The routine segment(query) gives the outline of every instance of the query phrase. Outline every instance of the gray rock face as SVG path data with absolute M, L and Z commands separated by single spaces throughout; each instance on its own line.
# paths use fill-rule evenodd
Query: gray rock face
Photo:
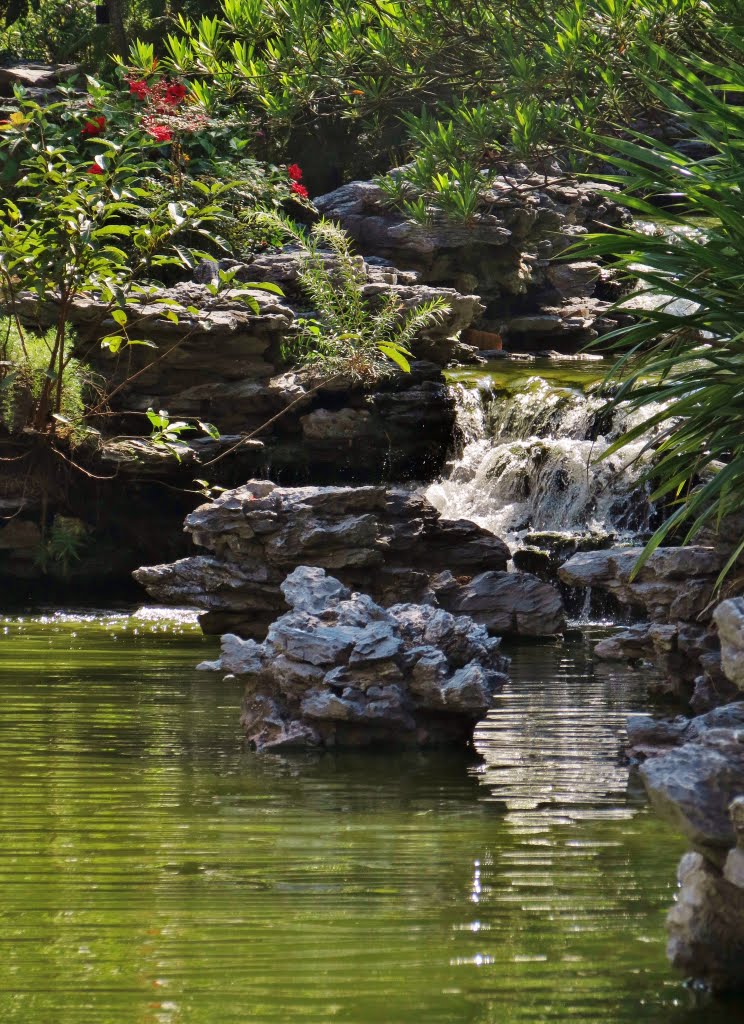
M 740 690 L 744 690 L 744 598 L 735 598 L 721 602 L 714 611 L 713 618 L 716 624 L 721 647 L 721 658 L 723 670 L 728 679 L 736 685 Z
M 431 225 L 416 224 L 391 207 L 383 191 L 373 182 L 354 181 L 314 201 L 322 214 L 341 223 L 364 251 L 415 271 L 420 282 L 434 285 L 453 284 L 460 291 L 476 291 L 486 305 L 484 329 L 502 334 L 510 347 L 532 346 L 549 336 L 551 344 L 571 349 L 618 324 L 607 313 L 609 304 L 601 293 L 602 275 L 599 265 L 589 261 L 561 264 L 550 261 L 572 241 L 601 222 L 621 225 L 626 214 L 606 196 L 599 196 L 599 186 L 534 175 L 526 168 L 513 168 L 508 176 L 498 177 L 484 195 L 482 207 L 469 226 L 452 223 L 434 213 Z
M 736 840 L 728 813 L 728 806 L 734 798 L 744 793 L 744 731 L 724 728 L 711 728 L 694 741 L 648 760 L 641 766 L 640 772 L 652 803 L 661 814 L 673 822 L 694 845 L 707 848 L 730 848 Z
M 744 989 L 744 701 L 722 706 L 694 719 L 655 720 L 647 716 L 632 716 L 628 723 L 628 738 L 633 755 L 647 758 L 639 770 L 652 803 L 662 815 L 674 823 L 697 849 L 683 857 L 679 869 L 680 891 L 667 920 L 669 936 L 668 955 L 675 966 L 717 991 Z
M 229 673 L 244 681 L 246 688 L 241 722 L 252 745 L 261 751 L 302 747 L 366 746 L 384 744 L 415 746 L 471 742 L 475 725 L 490 707 L 494 694 L 503 686 L 508 662 L 499 652 L 500 642 L 467 617 L 455 617 L 440 609 L 404 604 L 385 610 L 364 594 L 353 593 L 318 567 L 298 566 L 281 586 L 291 610 L 273 622 L 262 645 L 229 634 L 222 637 L 221 660 L 199 667 Z
M 147 423 L 142 414 L 150 407 L 168 410 L 171 419 L 190 417 L 213 422 L 224 435 L 245 435 L 258 431 L 265 448 L 240 446 L 241 469 L 227 484 L 262 472 L 268 463 L 286 479 L 328 481 L 433 478 L 442 471 L 455 426 L 455 402 L 440 370 L 460 351 L 459 333 L 483 310 L 477 296 L 417 283 L 416 276 L 362 262 L 367 282 L 362 289 L 372 306 L 392 292 L 404 311 L 435 297 L 443 297 L 451 309 L 410 343 L 415 357 L 406 375 L 390 364 L 390 374 L 367 386 L 340 379 L 318 388 L 317 370 L 309 368 L 287 373 L 284 351 L 297 335 L 297 318 L 310 312 L 298 284 L 299 254 L 290 250 L 233 268 L 244 283 L 277 283 L 287 291 L 283 297 L 257 288 L 247 290 L 257 310 L 242 301 L 246 294 L 235 287 L 211 296 L 206 284 L 185 281 L 167 289 L 154 288 L 129 302 L 129 320 L 137 324 L 136 335 L 154 345 L 127 347 L 115 355 L 91 343 L 119 330 L 108 306 L 89 294 L 77 297 L 67 315 L 81 337 L 81 353 L 113 390 L 111 409 L 116 416 L 105 421 L 116 437 L 139 434 Z M 135 438 L 108 448 L 105 457 L 130 473 L 168 473 L 167 453 L 158 466 L 153 450 Z M 58 308 L 52 295 L 41 304 L 32 294 L 21 294 L 15 303 L 19 317 L 35 324 L 56 322 Z M 183 461 L 198 462 L 204 453 L 194 443 Z M 201 277 L 214 267 L 205 262 Z M 221 450 L 212 443 L 208 456 Z
M 652 622 L 668 623 L 675 620 L 693 621 L 707 606 L 718 574 L 726 561 L 725 554 L 712 547 L 659 548 L 654 552 L 640 571 L 631 579 L 634 567 L 642 552 L 641 548 L 612 549 L 579 552 L 568 560 L 558 571 L 562 580 L 572 586 L 597 588 L 608 592 L 622 604 L 645 612 Z
M 8 66 L 0 67 L 0 96 L 12 96 L 14 87 L 20 86 L 28 90 L 32 90 L 34 98 L 42 99 L 45 93 L 49 93 L 61 82 L 77 77 L 81 70 L 80 65 L 72 64 L 49 65 L 34 61 L 24 61 L 16 62 Z
M 729 855 L 723 872 L 698 852 L 687 853 L 681 860 L 678 871 L 679 889 L 676 903 L 667 916 L 669 938 L 667 952 L 672 963 L 686 974 L 704 983 L 716 992 L 741 991 L 744 987 L 744 887 L 740 869 L 744 859 L 741 829 L 738 829 L 739 844 Z M 742 799 L 738 799 L 731 805 L 732 818 L 741 813 Z
M 449 592 L 443 602 L 447 608 L 454 612 L 467 614 L 493 632 L 525 635 L 545 635 L 562 632 L 565 627 L 565 613 L 560 595 L 554 587 L 530 574 L 489 571 L 476 576 L 468 583 L 453 592 Z
M 662 682 L 654 687 L 663 694 L 688 701 L 696 711 L 705 711 L 732 698 L 736 692 L 721 670 L 719 642 L 711 623 L 711 608 L 717 577 L 731 552 L 724 547 L 698 545 L 657 549 L 634 576 L 633 572 L 642 548 L 617 548 L 578 552 L 559 568 L 559 578 L 571 587 L 593 588 L 606 593 L 622 607 L 651 621 L 622 630 L 599 643 L 593 652 L 597 658 L 606 660 L 650 658 L 662 672 Z
M 556 589 L 528 574 L 504 572 L 509 552 L 504 542 L 471 522 L 442 520 L 436 510 L 420 496 L 381 487 L 279 487 L 268 481 L 252 481 L 196 509 L 186 520 L 186 528 L 196 543 L 210 552 L 169 564 L 138 569 L 134 576 L 159 602 L 188 604 L 204 609 L 203 626 L 209 632 L 229 632 L 262 640 L 275 614 L 290 606 L 313 615 L 331 598 L 343 600 L 344 587 L 369 591 L 377 602 L 386 605 L 415 601 L 439 606 L 440 612 L 468 613 L 492 631 L 545 636 L 563 628 L 563 608 Z M 298 565 L 316 566 L 317 584 L 303 577 L 301 596 L 292 591 L 292 577 L 282 582 Z M 332 570 L 341 582 L 329 581 L 320 570 Z M 369 637 L 370 652 L 378 644 Z

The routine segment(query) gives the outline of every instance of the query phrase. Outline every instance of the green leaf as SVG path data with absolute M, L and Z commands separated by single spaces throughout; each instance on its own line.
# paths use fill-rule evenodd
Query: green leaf
M 213 424 L 206 422 L 198 421 L 199 428 L 206 434 L 215 440 L 219 440 L 221 436 L 219 431 Z
M 108 349 L 112 354 L 116 354 L 126 339 L 120 335 L 108 335 L 101 340 L 101 346 Z

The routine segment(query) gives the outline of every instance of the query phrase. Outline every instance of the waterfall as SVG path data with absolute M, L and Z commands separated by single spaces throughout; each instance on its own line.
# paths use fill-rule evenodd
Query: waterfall
M 610 416 L 601 397 L 574 387 L 557 385 L 536 374 L 512 389 L 495 388 L 488 375 L 477 380 L 475 387 L 455 383 L 462 441 L 460 453 L 450 463 L 445 478 L 427 487 L 426 496 L 445 517 L 470 519 L 518 546 L 529 532 L 611 535 L 620 540 L 630 540 L 648 529 L 651 511 L 646 488 L 639 479 L 649 463 L 645 437 L 602 461 L 597 459 L 632 422 L 620 409 Z

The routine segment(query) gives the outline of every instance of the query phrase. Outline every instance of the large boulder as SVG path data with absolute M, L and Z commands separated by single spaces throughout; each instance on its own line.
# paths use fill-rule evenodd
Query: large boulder
M 546 337 L 551 346 L 570 350 L 617 325 L 616 314 L 608 314 L 606 275 L 593 261 L 558 263 L 551 260 L 580 235 L 608 224 L 622 225 L 627 214 L 609 198 L 607 186 L 566 180 L 564 176 L 536 174 L 523 165 L 514 165 L 495 177 L 483 195 L 480 207 L 468 224 L 454 222 L 432 208 L 429 224 L 418 224 L 393 207 L 384 191 L 376 182 L 354 181 L 314 201 L 321 213 L 343 225 L 364 252 L 414 272 L 420 282 L 436 286 L 452 285 L 461 292 L 476 292 L 485 304 L 484 331 L 502 334 L 510 347 L 544 348 Z
M 733 801 L 729 809 L 738 844 L 730 851 L 722 870 L 698 852 L 687 853 L 681 860 L 678 871 L 679 889 L 676 902 L 666 918 L 669 935 L 667 952 L 672 963 L 687 974 L 717 992 L 744 990 L 744 838 L 744 797 Z
M 695 621 L 709 603 L 717 577 L 726 560 L 726 554 L 711 546 L 685 546 L 656 549 L 640 570 L 634 572 L 643 549 L 638 547 L 616 548 L 579 552 L 562 565 L 559 571 L 560 579 L 569 586 L 603 590 L 611 595 L 622 605 L 644 613 L 652 622 Z
M 722 667 L 727 678 L 737 686 L 739 690 L 744 690 L 744 598 L 735 598 L 721 602 L 714 611 L 713 618 L 717 627 L 721 650 Z
M 216 482 L 226 486 L 267 471 L 266 466 L 287 481 L 348 482 L 433 479 L 441 473 L 455 432 L 456 406 L 441 369 L 463 351 L 458 335 L 483 311 L 477 296 L 417 282 L 416 275 L 359 260 L 364 272 L 363 294 L 373 308 L 391 294 L 402 312 L 441 297 L 449 309 L 411 340 L 411 370 L 405 374 L 392 364 L 375 380 L 365 381 L 337 375 L 324 381 L 317 364 L 287 372 L 287 355 L 297 338 L 298 320 L 312 313 L 298 283 L 301 255 L 290 248 L 246 265 L 229 261 L 236 278 L 247 290 L 231 286 L 213 295 L 206 271 L 220 271 L 218 262 L 205 261 L 198 281 L 182 282 L 168 288 L 153 287 L 131 296 L 127 312 L 136 337 L 149 345 L 124 346 L 115 353 L 95 343 L 120 331 L 109 304 L 89 293 L 77 296 L 65 314 L 79 337 L 77 353 L 100 375 L 110 396 L 108 414 L 96 425 L 117 437 L 136 437 L 149 428 L 147 408 L 167 410 L 171 420 L 183 418 L 213 422 L 223 434 L 248 435 L 259 431 L 265 450 L 239 445 L 228 463 L 220 461 Z M 14 297 L 15 313 L 29 324 L 55 324 L 59 314 L 57 297 L 22 293 Z M 125 461 L 129 475 L 151 463 L 144 452 L 129 452 Z M 278 284 L 286 295 L 248 286 L 252 284 Z M 198 462 L 203 455 L 193 445 L 187 461 Z M 229 462 L 237 469 L 233 476 L 226 475 Z M 187 482 L 198 474 L 180 474 Z
M 187 517 L 185 527 L 197 544 L 209 552 L 168 564 L 140 568 L 134 575 L 155 599 L 166 604 L 191 604 L 206 611 L 201 624 L 209 633 L 231 632 L 261 640 L 276 613 L 286 608 L 281 588 L 285 576 L 301 564 L 333 571 L 346 586 L 369 592 L 375 600 L 387 606 L 403 602 L 426 603 L 456 613 L 471 612 L 477 620 L 498 634 L 549 635 L 564 627 L 561 598 L 553 587 L 526 573 L 505 573 L 510 550 L 498 537 L 468 521 L 446 521 L 422 496 L 405 490 L 380 487 L 280 487 L 268 481 L 252 481 L 200 507 Z
M 634 716 L 627 725 L 633 752 L 647 758 L 639 770 L 653 806 L 686 836 L 695 849 L 683 857 L 678 872 L 680 887 L 675 905 L 668 914 L 668 956 L 675 966 L 715 991 L 744 990 L 744 702 L 736 702 L 691 720 L 681 718 L 657 722 L 648 716 Z
M 497 571 L 492 570 L 479 574 L 463 585 L 445 588 L 441 584 L 436 588 L 440 604 L 456 614 L 466 614 L 495 633 L 529 636 L 541 636 L 562 632 L 565 627 L 565 611 L 561 597 L 555 587 L 529 573 Z
M 744 793 L 744 730 L 721 727 L 696 732 L 692 741 L 646 761 L 639 770 L 653 806 L 665 817 L 673 822 L 694 845 L 712 851 L 730 848 L 736 840 L 728 811 L 731 801 Z
M 290 610 L 273 622 L 262 645 L 233 635 L 223 636 L 220 661 L 202 664 L 201 668 L 226 672 L 241 679 L 246 687 L 241 720 L 249 741 L 259 752 L 292 748 L 383 745 L 422 746 L 471 742 L 475 725 L 487 711 L 496 692 L 504 685 L 507 662 L 499 652 L 500 641 L 467 617 L 457 617 L 434 607 L 403 604 L 384 609 L 365 594 L 354 593 L 319 567 L 298 566 L 284 581 L 281 590 Z

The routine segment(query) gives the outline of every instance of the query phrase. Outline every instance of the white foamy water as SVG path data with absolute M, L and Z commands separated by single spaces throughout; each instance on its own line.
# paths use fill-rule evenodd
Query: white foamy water
M 476 389 L 457 384 L 459 420 L 464 442 L 462 454 L 451 462 L 445 478 L 427 487 L 426 496 L 446 518 L 467 518 L 509 540 L 516 541 L 526 530 L 610 533 L 629 538 L 646 527 L 650 510 L 640 478 L 649 463 L 643 439 L 601 462 L 599 456 L 633 421 L 620 411 L 607 415 L 602 398 L 565 387 L 556 386 L 535 375 L 514 392 L 494 392 L 486 378 Z

